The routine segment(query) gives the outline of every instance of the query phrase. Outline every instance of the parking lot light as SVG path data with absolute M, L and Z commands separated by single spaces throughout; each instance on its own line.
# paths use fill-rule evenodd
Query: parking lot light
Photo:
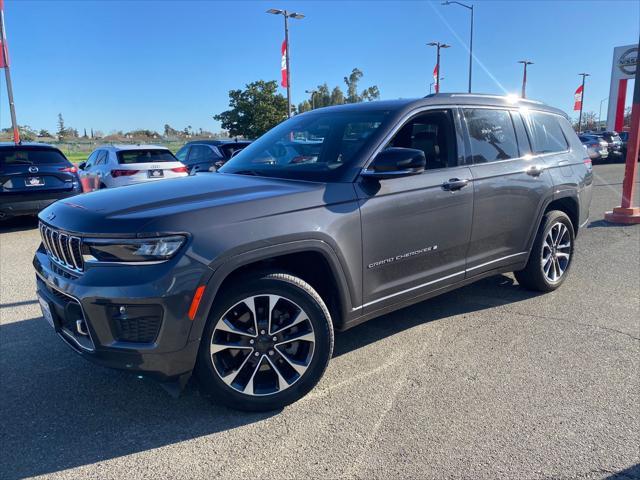
M 526 92 L 527 70 L 527 66 L 532 64 L 535 63 L 528 60 L 521 60 L 517 62 L 523 64 L 524 68 L 523 76 L 522 89 L 521 96 L 523 99 L 526 98 Z
M 289 119 L 291 116 L 291 98 L 290 89 L 291 85 L 290 64 L 290 49 L 288 33 L 288 18 L 299 19 L 305 18 L 304 14 L 297 12 L 290 12 L 286 10 L 276 9 L 270 9 L 265 12 L 267 13 L 277 15 L 281 15 L 284 17 L 285 39 L 285 51 L 287 83 L 286 85 L 287 93 L 287 115 Z
M 441 3 L 444 6 L 456 4 L 470 10 L 470 30 L 469 53 L 469 61 L 468 84 L 468 93 L 471 93 L 472 87 L 472 71 L 473 49 L 473 41 L 474 19 L 474 4 L 468 5 L 464 3 L 452 0 L 447 0 Z

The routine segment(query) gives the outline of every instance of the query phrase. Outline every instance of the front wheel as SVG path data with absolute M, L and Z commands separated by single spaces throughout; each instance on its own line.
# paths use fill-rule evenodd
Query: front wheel
M 533 245 L 526 267 L 522 270 L 513 273 L 520 284 L 530 289 L 545 292 L 553 291 L 563 283 L 568 273 L 573 258 L 575 235 L 573 225 L 569 217 L 563 211 L 550 211 L 545 215 Z
M 314 387 L 322 376 L 331 357 L 333 346 L 333 329 L 330 315 L 322 299 L 312 287 L 301 279 L 285 273 L 272 273 L 248 278 L 237 282 L 237 287 L 221 292 L 215 303 L 204 331 L 196 369 L 202 387 L 217 400 L 232 408 L 250 411 L 266 411 L 281 408 L 300 399 Z

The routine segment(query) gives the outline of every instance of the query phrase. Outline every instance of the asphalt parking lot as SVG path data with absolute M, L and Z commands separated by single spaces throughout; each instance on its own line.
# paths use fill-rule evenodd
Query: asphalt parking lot
M 180 399 L 171 398 L 155 383 L 87 363 L 60 341 L 42 318 L 35 298 L 31 256 L 39 241 L 35 220 L 18 220 L 0 227 L 1 279 L 0 360 L 0 479 L 10 479 L 44 475 L 53 478 L 235 478 L 244 479 L 359 478 L 563 478 L 640 478 L 640 226 L 612 226 L 602 222 L 603 212 L 619 203 L 623 165 L 594 166 L 596 177 L 590 224 L 580 232 L 572 273 L 560 290 L 543 296 L 521 289 L 510 275 L 498 276 L 374 320 L 337 336 L 335 355 L 323 380 L 310 395 L 282 411 L 265 414 L 238 413 L 211 403 L 191 385 Z

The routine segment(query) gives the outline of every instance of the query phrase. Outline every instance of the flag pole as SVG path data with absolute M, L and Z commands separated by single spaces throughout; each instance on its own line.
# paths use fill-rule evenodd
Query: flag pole
M 582 77 L 582 83 L 580 109 L 578 124 L 578 133 L 581 133 L 582 123 L 581 125 L 583 109 L 584 101 L 585 79 L 588 75 L 589 77 L 591 75 L 587 73 L 579 73 Z
M 15 144 L 20 144 L 20 139 L 19 132 L 16 119 L 15 108 L 11 78 L 10 74 L 8 50 L 6 36 L 4 17 L 4 4 L 3 0 L 0 0 L 0 35 L 2 62 L 0 62 L 4 67 L 7 86 L 7 91 L 10 111 L 13 130 L 13 139 Z

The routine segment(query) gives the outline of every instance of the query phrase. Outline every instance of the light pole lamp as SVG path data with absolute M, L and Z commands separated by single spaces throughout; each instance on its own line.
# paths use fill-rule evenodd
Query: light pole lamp
M 315 95 L 317 94 L 317 90 L 305 90 L 305 93 L 310 94 L 311 96 L 312 110 L 315 109 Z
M 433 41 L 426 44 L 429 46 L 435 46 L 437 49 L 436 75 L 435 82 L 435 94 L 439 93 L 440 89 L 440 76 L 441 72 L 440 67 L 440 49 L 450 48 L 449 44 L 438 42 Z
M 584 102 L 585 78 L 591 75 L 588 73 L 579 73 L 580 76 L 582 76 L 582 81 L 580 109 L 579 114 L 578 129 L 578 133 L 581 133 L 581 128 L 582 122 L 581 124 L 583 110 Z
M 469 54 L 469 61 L 468 84 L 468 93 L 471 93 L 472 89 L 472 73 L 473 51 L 473 41 L 474 19 L 474 4 L 468 5 L 464 3 L 456 1 L 451 1 L 447 0 L 447 1 L 442 2 L 442 5 L 447 5 L 456 4 L 465 8 L 470 11 L 470 31 Z
M 522 89 L 521 96 L 523 99 L 526 98 L 526 92 L 527 70 L 527 66 L 532 64 L 534 63 L 528 60 L 521 60 L 517 62 L 523 64 L 524 68 L 523 75 Z
M 277 15 L 281 15 L 284 17 L 285 37 L 285 45 L 287 84 L 287 110 L 288 118 L 291 118 L 291 98 L 290 89 L 291 85 L 290 64 L 290 53 L 288 31 L 288 18 L 301 19 L 305 17 L 304 14 L 277 9 L 269 9 L 266 13 Z

